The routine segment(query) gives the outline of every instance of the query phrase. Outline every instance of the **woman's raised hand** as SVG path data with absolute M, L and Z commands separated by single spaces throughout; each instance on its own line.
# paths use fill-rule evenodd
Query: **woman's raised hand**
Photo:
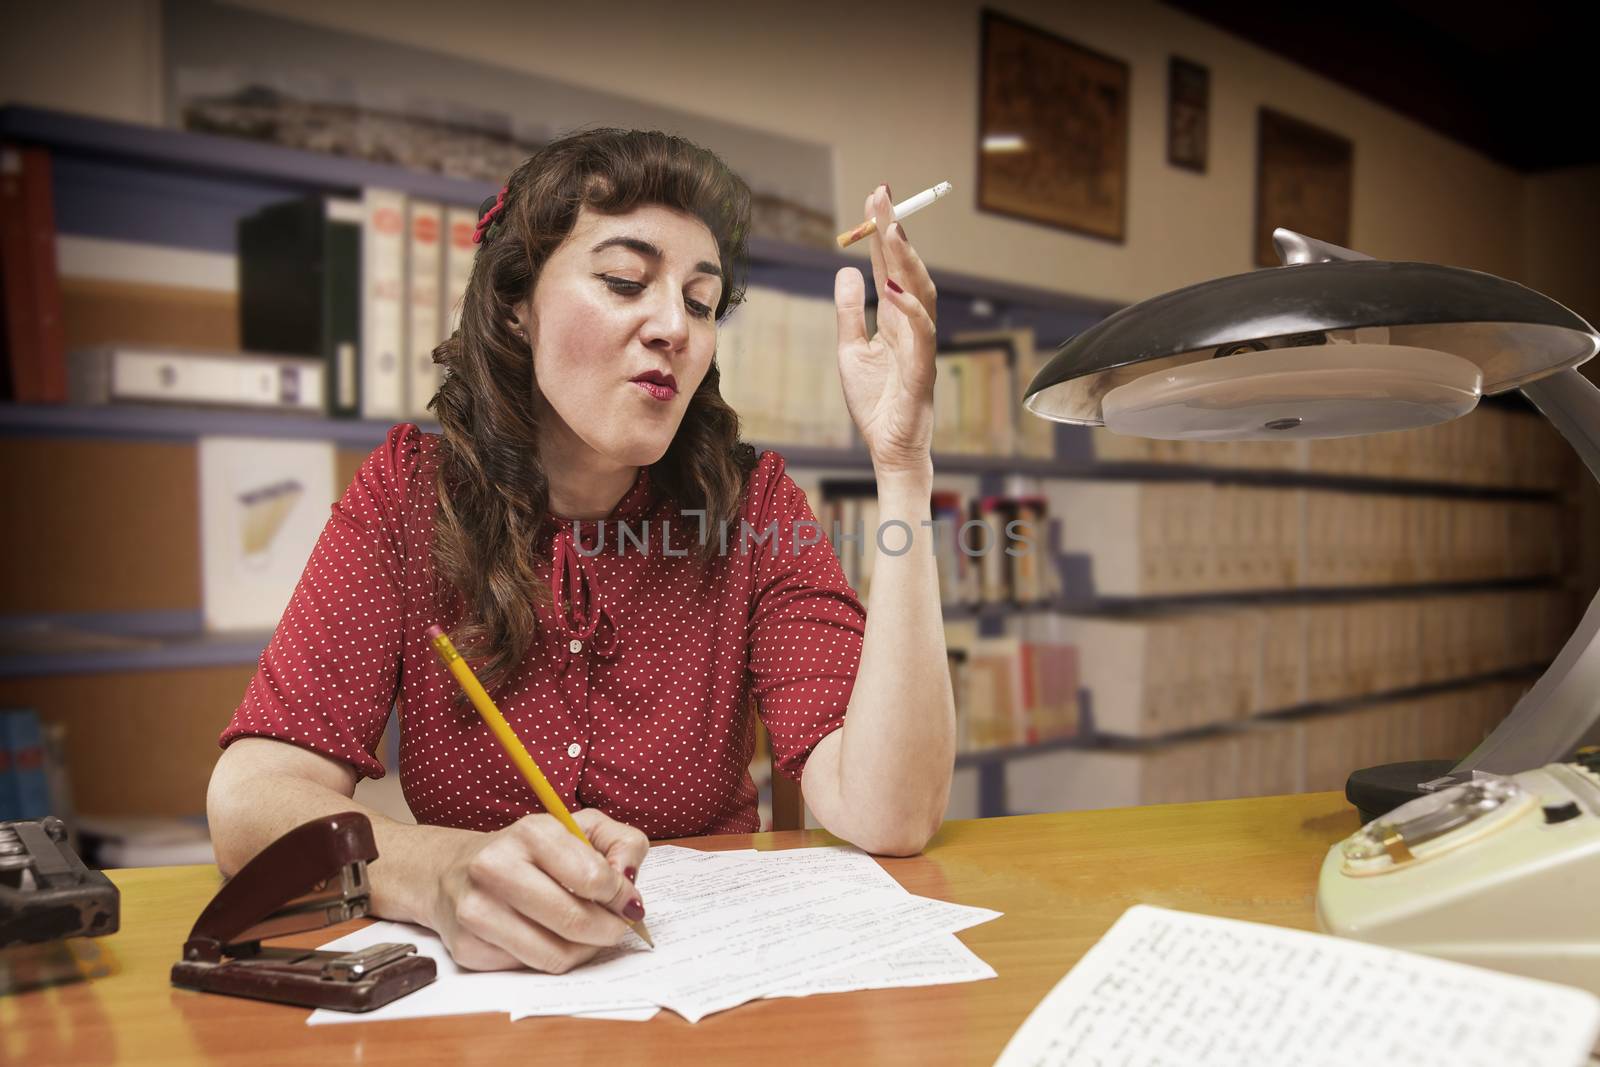
M 936 290 L 927 270 L 899 223 L 886 224 L 894 212 L 888 188 L 882 185 L 867 198 L 864 216 L 880 220 L 877 231 L 869 237 L 872 268 L 878 297 L 877 332 L 869 338 L 866 334 L 864 280 L 856 268 L 842 268 L 835 278 L 835 300 L 838 319 L 838 361 L 846 403 L 878 473 L 930 473 L 935 367 Z
M 444 858 L 431 922 L 458 965 L 471 970 L 530 969 L 561 974 L 622 940 L 629 928 L 626 921 L 644 918 L 643 902 L 633 881 L 649 847 L 646 835 L 591 808 L 573 813 L 593 844 L 586 845 L 549 814 L 528 815 L 497 832 L 463 837 L 462 846 Z

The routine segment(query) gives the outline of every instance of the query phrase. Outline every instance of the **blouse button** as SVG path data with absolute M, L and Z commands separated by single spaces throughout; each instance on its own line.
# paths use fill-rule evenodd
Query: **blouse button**
M 568 746 L 567 753 L 570 757 L 576 758 L 582 754 L 582 747 L 578 742 L 573 742 Z
M 569 641 L 568 649 L 570 653 L 576 654 L 582 651 L 583 643 L 581 640 L 574 638 Z

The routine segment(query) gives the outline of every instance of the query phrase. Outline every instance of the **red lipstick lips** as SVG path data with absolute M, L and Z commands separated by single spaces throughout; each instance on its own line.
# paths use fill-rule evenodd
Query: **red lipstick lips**
M 637 376 L 631 380 L 640 386 L 653 398 L 659 400 L 669 400 L 676 395 L 677 385 L 675 377 L 670 374 L 651 370 Z

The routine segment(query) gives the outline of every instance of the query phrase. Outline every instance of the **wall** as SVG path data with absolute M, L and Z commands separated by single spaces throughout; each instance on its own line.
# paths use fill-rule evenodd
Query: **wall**
M 911 227 L 930 264 L 1121 302 L 1251 267 L 1256 109 L 1265 104 L 1341 133 L 1357 144 L 1352 244 L 1378 257 L 1428 260 L 1473 267 L 1543 287 L 1600 315 L 1600 279 L 1590 249 L 1600 242 L 1600 214 L 1591 195 L 1600 179 L 1595 168 L 1526 179 L 1346 89 L 1153 0 L 1064 4 L 1012 0 L 1005 12 L 1130 63 L 1132 111 L 1127 241 L 1119 245 L 981 213 L 975 207 L 979 3 L 904 3 L 730 4 L 692 0 L 666 7 L 638 0 L 612 0 L 601 9 L 479 0 L 442 5 L 423 0 L 230 0 L 240 7 L 438 51 L 835 145 L 837 213 L 849 220 L 872 185 L 887 180 L 901 195 L 948 177 L 960 191 Z M 14 21 L 0 73 L 0 97 L 153 122 L 160 111 L 159 0 L 114 5 L 68 0 Z M 1166 63 L 1173 50 L 1212 69 L 1210 173 L 1198 176 L 1165 163 Z
M 162 77 L 160 45 L 160 0 L 131 0 L 109 4 L 94 0 L 64 0 L 58 3 L 8 5 L 0 14 L 0 102 L 31 104 L 129 122 L 157 123 L 161 114 Z
M 1532 176 L 1525 181 L 1523 204 L 1524 232 L 1524 274 L 1520 280 L 1560 301 L 1592 323 L 1600 323 L 1600 166 L 1588 166 Z
M 904 194 L 946 177 L 958 184 L 962 193 L 912 228 L 928 262 L 1098 297 L 1127 300 L 1251 266 L 1256 108 L 1264 102 L 1349 136 L 1357 143 L 1352 242 L 1374 255 L 1438 260 L 1510 275 L 1521 269 L 1520 177 L 1352 93 L 1152 0 L 1122 3 L 1008 2 L 1006 12 L 1129 62 L 1132 110 L 1127 244 L 1117 245 L 981 213 L 974 208 L 979 4 L 880 2 L 867 5 L 830 1 L 807 5 L 684 3 L 663 19 L 656 4 L 608 3 L 603 31 L 592 14 L 531 15 L 516 0 L 486 0 L 458 5 L 361 0 L 331 6 L 314 0 L 241 0 L 239 6 L 375 34 L 614 91 L 648 93 L 654 100 L 837 145 L 839 218 L 850 218 L 871 186 L 885 180 Z M 1210 67 L 1213 77 L 1211 172 L 1199 177 L 1165 163 L 1166 63 L 1173 49 Z

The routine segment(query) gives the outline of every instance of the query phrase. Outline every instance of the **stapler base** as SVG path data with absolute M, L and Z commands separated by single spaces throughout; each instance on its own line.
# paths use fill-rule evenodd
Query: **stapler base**
M 433 959 L 412 954 L 395 957 L 354 975 L 340 964 L 352 957 L 340 952 L 262 946 L 255 955 L 225 959 L 219 962 L 181 961 L 172 965 L 171 980 L 175 985 L 202 991 L 347 1012 L 365 1012 L 375 1009 L 434 981 L 437 969 Z M 414 946 L 393 946 L 414 951 Z

